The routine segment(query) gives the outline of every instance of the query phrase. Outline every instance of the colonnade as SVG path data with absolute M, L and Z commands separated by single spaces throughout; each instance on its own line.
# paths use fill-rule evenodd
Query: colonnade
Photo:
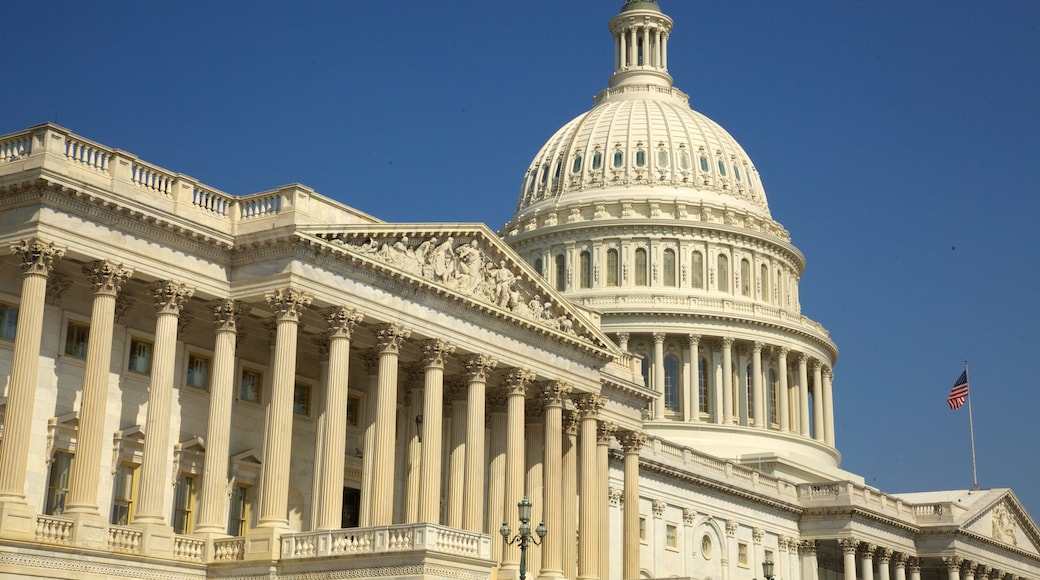
M 842 564 L 843 576 L 845 580 L 921 580 L 924 563 L 922 558 L 869 542 L 851 538 L 844 538 L 837 541 L 843 555 Z M 1017 580 L 1022 577 L 1001 570 L 993 566 L 952 555 L 936 558 L 935 564 L 944 571 L 948 580 Z
M 768 346 L 758 341 L 738 341 L 731 337 L 705 337 L 698 334 L 675 334 L 656 332 L 634 337 L 652 345 L 645 354 L 649 361 L 648 385 L 659 395 L 652 408 L 655 421 L 670 418 L 692 423 L 731 424 L 798 434 L 834 447 L 833 372 L 826 363 L 803 352 L 793 352 L 784 346 Z M 666 377 L 675 381 L 677 403 L 671 410 L 666 403 Z M 666 369 L 666 345 L 671 346 L 671 353 L 678 361 L 676 376 L 670 378 Z M 633 333 L 621 332 L 616 335 L 619 346 L 627 351 L 633 341 Z M 774 384 L 768 385 L 772 373 Z M 675 348 L 676 343 L 683 345 L 681 349 Z

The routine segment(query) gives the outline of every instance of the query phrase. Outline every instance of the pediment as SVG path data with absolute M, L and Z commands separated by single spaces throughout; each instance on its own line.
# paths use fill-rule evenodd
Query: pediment
M 962 526 L 962 530 L 990 539 L 998 543 L 1014 547 L 1034 555 L 1040 556 L 1040 531 L 1010 489 L 1005 491 L 986 504 L 980 506 L 977 512 L 969 517 Z
M 589 315 L 567 301 L 497 236 L 482 224 L 363 224 L 338 226 L 301 226 L 297 233 L 355 261 L 422 285 L 432 286 L 442 293 L 453 295 L 479 309 L 512 319 L 564 340 L 616 356 L 622 353 L 590 319 Z

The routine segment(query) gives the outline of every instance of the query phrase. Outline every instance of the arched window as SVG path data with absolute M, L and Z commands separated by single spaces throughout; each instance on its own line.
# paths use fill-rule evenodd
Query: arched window
M 773 425 L 778 423 L 778 412 L 780 392 L 775 369 L 770 368 L 768 372 L 768 379 L 767 386 L 769 391 L 767 399 L 769 406 L 767 410 L 769 425 Z
M 751 297 L 751 289 L 750 262 L 746 259 L 742 259 L 740 268 L 741 284 L 741 293 L 745 296 Z
M 769 278 L 769 269 L 767 265 L 763 264 L 760 266 L 759 291 L 759 298 L 767 302 L 771 302 L 771 296 Z
M 667 168 L 669 165 L 669 154 L 668 150 L 663 147 L 658 149 L 657 156 L 657 165 L 662 168 Z
M 635 250 L 635 286 L 647 286 L 647 253 L 646 249 L 640 248 Z
M 558 291 L 562 291 L 566 290 L 566 268 L 565 257 L 562 253 L 555 257 L 556 272 L 555 281 L 555 286 Z
M 547 163 L 542 166 L 540 182 L 541 181 L 541 186 L 545 186 L 548 182 L 549 166 Z
M 534 262 L 534 268 L 539 275 L 544 277 L 543 262 L 541 258 L 536 258 Z
M 676 286 L 675 261 L 675 251 L 671 249 L 666 249 L 663 254 L 663 262 L 662 266 L 663 272 L 663 284 L 667 287 L 672 287 Z
M 721 176 L 725 177 L 727 173 L 726 172 L 726 167 L 723 161 L 719 159 L 718 164 L 719 171 Z
M 592 170 L 596 171 L 602 168 L 602 160 L 603 156 L 601 151 L 596 151 L 593 156 L 592 163 Z
M 730 286 L 729 278 L 730 278 L 728 259 L 726 255 L 720 254 L 717 258 L 718 282 L 718 289 L 722 292 L 729 292 Z
M 572 166 L 572 173 L 577 174 L 581 172 L 582 166 L 582 155 L 579 153 L 575 155 L 574 160 Z
M 706 172 L 709 170 L 709 166 L 707 157 L 702 155 L 700 158 L 700 167 L 702 172 Z
M 679 369 L 679 359 L 674 355 L 668 354 L 664 360 L 664 399 L 665 409 L 669 411 L 679 411 L 679 387 L 678 383 Z
M 640 149 L 636 151 L 636 167 L 644 167 L 646 164 L 646 154 L 644 150 Z
M 699 251 L 693 251 L 691 254 L 691 287 L 700 289 L 704 288 L 704 265 L 703 254 Z
M 623 162 L 624 158 L 623 152 L 620 150 L 616 150 L 613 157 L 613 167 L 619 169 L 623 166 Z
M 680 152 L 679 160 L 680 162 L 680 168 L 683 170 L 689 170 L 692 163 L 690 154 L 688 150 L 682 149 Z
M 618 274 L 619 268 L 619 255 L 617 249 L 609 249 L 607 252 L 607 286 L 614 287 L 619 286 L 619 278 Z
M 587 250 L 580 253 L 580 288 L 591 288 L 592 276 L 591 254 Z
M 705 358 L 699 358 L 699 370 L 698 391 L 699 395 L 698 402 L 699 407 L 698 411 L 705 414 L 709 413 L 709 400 L 707 370 L 708 366 Z

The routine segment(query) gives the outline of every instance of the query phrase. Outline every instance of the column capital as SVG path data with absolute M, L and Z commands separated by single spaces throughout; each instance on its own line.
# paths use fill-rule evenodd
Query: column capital
M 753 543 L 757 545 L 761 544 L 762 540 L 764 536 L 764 529 L 757 527 L 752 528 L 752 535 Z
M 411 331 L 392 323 L 387 323 L 376 326 L 375 329 L 377 347 L 380 353 L 389 353 L 398 354 L 405 340 L 411 335 Z
M 638 454 L 648 441 L 648 436 L 643 431 L 622 430 L 618 433 L 617 438 L 625 454 Z
M 468 356 L 462 361 L 466 371 L 465 373 L 467 380 L 472 381 L 486 382 L 490 371 L 496 368 L 498 361 L 484 354 L 474 354 Z
M 541 393 L 542 394 L 545 407 L 556 406 L 562 406 L 566 397 L 571 393 L 572 387 L 568 384 L 562 381 L 548 381 L 542 385 Z
M 922 564 L 921 559 L 917 557 L 912 556 L 907 559 L 907 566 L 910 568 L 911 572 L 920 572 Z
M 327 326 L 326 335 L 330 340 L 340 338 L 351 340 L 355 326 L 363 320 L 363 315 L 359 313 L 354 309 L 343 306 L 335 306 L 325 310 L 323 313 Z
M 275 316 L 276 320 L 286 320 L 298 322 L 303 310 L 307 308 L 311 303 L 312 299 L 311 295 L 294 288 L 285 288 L 265 293 L 265 298 L 270 306 L 275 312 Z
M 799 363 L 804 365 L 808 363 L 809 358 L 807 354 L 805 353 L 798 353 L 798 357 L 797 358 Z
M 682 513 L 683 521 L 684 525 L 691 526 L 695 523 L 697 513 L 695 509 L 686 507 L 688 508 L 682 508 Z
M 798 543 L 798 549 L 801 554 L 816 556 L 817 546 L 816 540 L 803 540 Z
M 964 561 L 962 558 L 955 556 L 947 556 L 942 558 L 943 563 L 948 571 L 955 571 L 959 572 L 960 568 Z
M 853 538 L 842 538 L 837 541 L 842 549 L 843 553 L 848 554 L 854 554 L 859 547 L 860 541 Z
M 576 412 L 571 410 L 565 410 L 563 414 L 563 429 L 564 433 L 570 436 L 577 436 L 580 424 L 580 418 Z
M 598 421 L 597 428 L 597 443 L 601 445 L 609 445 L 610 440 L 619 429 L 615 423 L 608 421 Z
M 781 347 L 777 347 L 776 352 L 777 356 L 782 359 L 786 359 L 790 351 L 787 347 L 779 346 Z
M 729 537 L 735 537 L 736 532 L 739 526 L 738 522 L 734 520 L 726 520 L 725 523 L 726 535 Z
M 691 334 L 693 333 L 687 335 L 687 342 L 688 346 L 698 346 L 701 338 L 700 334 Z
M 660 500 L 654 499 L 651 504 L 653 517 L 658 519 L 663 517 L 665 509 L 667 508 L 667 502 Z
M 832 371 L 834 370 L 829 367 L 825 367 L 824 374 L 824 378 L 825 378 L 830 381 L 833 381 L 834 377 L 834 372 Z
M 864 542 L 860 544 L 861 551 L 861 555 L 866 558 L 872 558 L 878 547 L 877 545 Z
M 583 393 L 572 397 L 572 400 L 578 412 L 583 419 L 588 418 L 596 419 L 599 412 L 605 405 L 606 398 L 596 394 Z
M 813 360 L 812 367 L 814 373 L 818 372 L 822 372 L 823 366 L 821 362 L 817 360 Z
M 535 374 L 527 369 L 519 368 L 508 370 L 504 378 L 504 382 L 506 389 L 507 395 L 517 395 L 524 396 L 528 385 L 534 380 Z
M 893 554 L 893 550 L 888 548 L 883 547 L 879 547 L 875 553 L 877 557 L 880 564 L 887 564 L 891 561 Z
M 980 564 L 976 562 L 966 560 L 963 565 L 963 570 L 966 575 L 970 575 L 974 576 L 976 572 L 980 566 Z
M 898 568 L 905 568 L 907 564 L 909 557 L 906 553 L 899 552 L 893 554 L 892 559 L 893 564 Z
M 375 348 L 370 348 L 360 353 L 360 358 L 365 369 L 366 375 L 370 377 L 377 375 L 379 368 L 379 350 Z
M 448 357 L 454 353 L 456 347 L 454 345 L 442 340 L 436 339 L 431 339 L 421 342 L 422 356 L 425 368 L 439 368 L 443 369 Z
M 610 506 L 615 507 L 619 507 L 623 505 L 624 498 L 624 494 L 622 489 L 612 486 L 608 488 L 608 499 Z
M 655 332 L 652 334 L 653 342 L 656 344 L 663 344 L 666 337 L 666 333 L 662 332 Z
M 98 260 L 86 265 L 82 268 L 83 273 L 89 276 L 94 294 L 118 295 L 126 281 L 133 275 L 133 269 L 125 268 L 122 265 L 105 260 Z
M 756 341 L 752 343 L 751 349 L 752 353 L 758 353 L 760 354 L 764 346 L 762 342 Z
M 731 348 L 734 343 L 735 339 L 731 337 L 723 337 L 720 342 L 723 348 Z
M 617 333 L 618 342 L 627 342 L 630 338 L 630 333 L 628 332 L 621 332 Z
M 224 299 L 214 301 L 210 303 L 210 308 L 213 314 L 213 320 L 217 331 L 237 332 L 238 321 L 240 317 L 245 311 L 245 305 L 232 299 Z
M 169 280 L 154 283 L 151 290 L 155 302 L 155 306 L 159 314 L 168 314 L 179 315 L 185 303 L 194 293 L 194 289 L 188 288 L 186 285 Z
M 66 249 L 57 246 L 52 242 L 46 242 L 38 238 L 33 238 L 10 245 L 12 253 L 19 254 L 22 259 L 21 268 L 23 275 L 37 275 L 48 276 L 53 268 L 52 260 L 63 258 Z

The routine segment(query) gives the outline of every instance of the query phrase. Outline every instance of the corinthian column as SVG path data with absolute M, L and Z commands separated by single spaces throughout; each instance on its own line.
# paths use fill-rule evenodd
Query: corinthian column
M 505 378 L 507 397 L 507 438 L 504 492 L 503 522 L 512 522 L 516 515 L 515 509 L 517 499 L 524 496 L 525 451 L 524 447 L 525 433 L 525 406 L 526 388 L 535 376 L 525 369 L 514 369 Z M 519 546 L 514 544 L 503 547 L 502 569 L 518 570 L 520 558 Z
M 485 396 L 488 373 L 497 366 L 497 361 L 483 355 L 473 355 L 464 362 L 468 380 L 467 393 L 465 480 L 465 485 L 469 493 L 465 499 L 463 510 L 463 529 L 479 533 L 483 532 L 483 513 L 485 482 L 484 462 L 485 420 L 484 414 L 486 403 Z
M 788 349 L 782 346 L 778 351 L 778 361 L 777 363 L 779 375 L 779 415 L 780 431 L 785 432 L 790 432 L 790 406 L 789 404 L 790 394 L 788 390 L 788 372 L 787 361 Z
M 624 486 L 623 555 L 622 578 L 627 579 L 639 578 L 640 574 L 639 504 L 639 454 L 647 439 L 646 433 L 638 431 L 622 431 L 618 437 L 624 453 Z
M 763 344 L 759 342 L 755 342 L 752 347 L 752 384 L 754 400 L 754 423 L 756 428 L 765 429 L 768 425 L 768 418 L 765 410 L 766 408 L 762 376 L 762 363 L 761 356 Z
M 893 560 L 895 571 L 895 580 L 907 580 L 906 572 L 906 568 L 908 557 L 905 553 L 899 553 L 894 556 Z
M 878 580 L 890 580 L 890 564 L 893 552 L 891 549 L 884 548 L 880 548 L 876 551 L 878 562 L 877 561 L 878 573 Z
M 393 512 L 394 462 L 394 437 L 396 424 L 397 382 L 399 352 L 403 343 L 410 335 L 410 331 L 393 324 L 384 324 L 376 328 L 377 347 L 379 351 L 379 381 L 376 394 L 376 406 L 373 469 L 370 526 L 384 526 L 392 524 Z
M 813 402 L 812 406 L 813 410 L 813 439 L 817 441 L 825 441 L 825 431 L 823 408 L 824 410 L 824 402 L 822 382 L 822 365 L 819 361 L 813 363 Z
M 722 371 L 723 395 L 723 423 L 728 425 L 735 421 L 732 376 L 733 372 L 732 363 L 732 346 L 735 339 L 727 337 L 722 339 L 723 353 L 723 367 Z
M 38 372 L 47 283 L 54 259 L 61 259 L 65 250 L 42 240 L 34 238 L 11 246 L 12 252 L 21 255 L 22 284 L 9 385 L 3 435 L 0 445 L 0 503 L 25 504 L 25 486 L 29 444 Z M 0 529 L 7 529 L 11 523 L 0 517 Z
M 504 512 L 504 492 L 507 434 L 506 430 L 505 393 L 500 388 L 489 391 L 487 398 L 487 413 L 490 430 L 490 440 L 488 474 L 488 493 L 486 515 L 486 529 L 494 535 L 500 524 L 501 517 Z M 493 539 L 491 543 L 491 559 L 495 562 L 501 562 L 502 556 L 502 543 Z
M 353 309 L 340 306 L 323 312 L 327 324 L 326 335 L 328 350 L 328 363 L 325 404 L 322 413 L 324 417 L 319 435 L 321 440 L 317 474 L 320 497 L 314 503 L 320 508 L 315 518 L 315 529 L 321 530 L 340 529 L 342 525 L 343 474 L 347 424 L 346 412 L 348 401 L 349 360 L 350 342 L 355 327 L 364 318 Z
M 700 421 L 700 383 L 702 379 L 700 375 L 700 364 L 699 348 L 700 336 L 695 334 L 690 334 L 688 337 L 688 343 L 690 366 L 690 381 L 687 387 L 686 408 L 686 420 L 695 423 Z
M 862 544 L 861 561 L 861 570 L 862 580 L 874 580 L 873 569 L 873 556 L 876 549 L 876 546 L 872 544 Z
M 563 526 L 561 515 L 563 500 L 562 496 L 563 410 L 564 399 L 571 392 L 571 386 L 559 381 L 551 381 L 543 387 L 543 401 L 545 422 L 543 473 L 543 520 L 547 529 L 557 531 L 547 536 L 542 548 L 541 577 L 550 578 L 560 578 L 563 574 L 563 541 L 564 537 L 561 533 Z
M 807 368 L 808 356 L 803 353 L 798 356 L 798 372 L 799 424 L 800 434 L 806 437 L 810 437 L 810 424 Z
M 405 485 L 406 491 L 404 517 L 404 523 L 416 523 L 420 521 L 419 516 L 422 442 L 421 444 L 421 422 L 423 391 L 421 387 L 425 373 L 421 363 L 409 364 L 406 373 L 406 380 L 408 392 L 408 409 L 406 425 L 408 436 L 406 464 Z
M 580 464 L 580 476 L 581 486 L 579 518 L 578 579 L 598 579 L 599 515 L 597 507 L 599 503 L 597 478 L 598 472 L 598 463 L 596 454 L 598 415 L 605 403 L 605 398 L 599 395 L 585 394 L 572 398 L 581 417 Z
M 960 580 L 960 568 L 963 562 L 963 559 L 958 557 L 943 557 L 942 559 L 946 567 L 948 576 L 948 580 Z
M 178 318 L 185 302 L 193 295 L 193 291 L 181 284 L 170 281 L 156 283 L 152 290 L 157 310 L 154 350 L 150 381 L 144 446 L 137 507 L 134 523 L 148 525 L 166 525 L 164 498 L 169 474 L 168 465 L 170 449 L 169 438 Z
M 832 383 L 834 375 L 832 369 L 828 368 L 824 373 L 823 378 L 823 410 L 824 416 L 825 438 L 826 443 L 831 447 L 835 447 L 834 419 Z
M 653 384 L 651 385 L 657 397 L 654 407 L 654 420 L 660 420 L 664 418 L 665 400 L 664 390 L 665 384 L 664 359 L 663 346 L 666 334 L 661 332 L 657 332 L 652 335 L 654 345 L 653 350 L 654 361 L 653 362 Z
M 375 453 L 375 412 L 379 379 L 379 364 L 380 356 L 377 348 L 364 350 L 360 357 L 365 370 L 368 395 L 365 400 L 362 462 L 361 494 L 359 510 L 359 527 L 371 527 L 372 491 L 372 476 Z
M 311 304 L 311 296 L 295 289 L 289 288 L 268 293 L 265 298 L 275 313 L 276 329 L 274 358 L 272 372 L 272 391 L 265 434 L 264 461 L 261 472 L 261 500 L 257 528 L 288 531 L 287 507 L 291 450 L 292 413 L 296 368 L 296 357 L 299 319 L 304 309 Z
M 441 340 L 429 340 L 422 343 L 423 359 L 425 378 L 423 397 L 422 448 L 422 461 L 420 485 L 420 521 L 433 524 L 440 524 L 441 479 L 443 408 L 443 372 L 445 361 L 454 351 L 455 347 Z
M 463 504 L 466 491 L 465 482 L 466 433 L 467 424 L 466 419 L 467 411 L 466 386 L 456 377 L 452 377 L 447 385 L 448 398 L 450 402 L 450 434 L 451 438 L 448 456 L 447 494 L 446 525 L 453 528 L 462 528 L 463 516 Z
M 206 439 L 206 451 L 199 505 L 199 523 L 196 529 L 197 534 L 224 534 L 227 527 L 225 508 L 227 501 L 227 480 L 232 408 L 234 393 L 234 370 L 238 320 L 244 309 L 243 305 L 227 298 L 212 305 L 216 334 L 213 361 Z
M 597 478 L 598 486 L 599 552 L 598 574 L 602 578 L 608 578 L 610 567 L 609 502 L 609 444 L 617 429 L 617 424 L 607 421 L 599 421 L 597 432 L 597 460 L 598 474 Z
M 132 270 L 124 269 L 122 265 L 104 261 L 95 261 L 82 269 L 90 277 L 94 292 L 82 395 L 79 414 L 79 426 L 77 438 L 76 460 L 72 464 L 66 513 L 91 517 L 100 517 L 97 499 L 102 448 L 105 442 L 105 419 L 107 415 L 107 398 L 112 348 L 112 340 L 116 297 L 126 281 L 132 274 Z
M 844 556 L 843 566 L 844 570 L 844 580 L 856 580 L 856 553 L 859 545 L 859 541 L 851 538 L 839 539 L 839 545 L 841 546 Z
M 563 453 L 562 498 L 560 537 L 562 538 L 564 575 L 567 578 L 575 578 L 577 574 L 577 548 L 575 540 L 577 535 L 577 464 L 578 449 L 577 436 L 580 420 L 574 411 L 565 411 L 563 423 L 566 440 Z

